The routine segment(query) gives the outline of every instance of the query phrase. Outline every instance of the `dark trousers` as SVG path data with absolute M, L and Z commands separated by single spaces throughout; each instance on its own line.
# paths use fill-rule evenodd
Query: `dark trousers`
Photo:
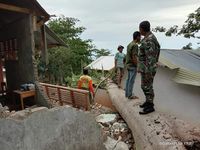
M 154 98 L 154 94 L 153 83 L 156 72 L 152 72 L 148 73 L 141 73 L 141 87 L 143 91 L 146 98 L 146 102 L 154 103 L 153 102 Z

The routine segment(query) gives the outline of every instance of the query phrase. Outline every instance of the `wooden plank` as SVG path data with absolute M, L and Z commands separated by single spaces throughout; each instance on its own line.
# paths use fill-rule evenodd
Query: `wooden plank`
M 60 105 L 63 106 L 63 103 L 61 99 L 61 93 L 60 88 L 57 88 L 58 95 L 59 99 Z
M 90 110 L 90 103 L 88 99 L 88 95 L 87 94 L 83 94 L 85 95 L 86 104 L 85 108 L 86 106 L 86 111 Z
M 62 86 L 49 84 L 45 83 L 41 83 L 40 81 L 40 85 L 45 86 L 47 86 L 53 88 L 59 88 L 63 90 L 67 90 L 71 91 L 71 90 L 78 93 L 82 93 L 86 94 L 90 92 L 89 91 L 80 89 L 71 88 Z
M 61 86 L 48 84 L 44 83 L 40 83 L 41 86 L 45 87 L 44 90 L 45 88 L 44 92 L 46 92 L 49 98 L 49 99 L 53 100 L 58 101 L 61 106 L 67 104 L 71 105 L 76 108 L 84 108 L 84 110 L 90 110 L 90 103 L 88 99 L 88 96 L 89 92 L 84 90 L 79 90 L 71 88 L 63 87 Z M 62 95 L 64 91 L 65 92 L 67 93 L 67 90 L 71 100 L 67 99 L 67 95 L 65 95 L 66 99 L 67 100 L 63 100 L 63 99 Z M 55 95 L 59 96 L 57 97 L 56 98 L 50 95 L 51 93 L 51 88 L 55 89 L 56 94 Z
M 74 92 L 73 91 L 70 91 L 71 96 L 72 100 L 72 104 L 74 108 L 75 106 Z
M 0 9 L 2 9 L 16 12 L 30 14 L 31 12 L 29 9 L 16 6 L 12 5 L 11 5 L 0 3 Z
M 47 64 L 49 63 L 48 58 L 47 42 L 45 27 L 45 25 L 43 25 L 42 28 L 42 42 L 41 40 L 42 44 L 41 42 L 42 48 L 42 58 L 46 65 Z

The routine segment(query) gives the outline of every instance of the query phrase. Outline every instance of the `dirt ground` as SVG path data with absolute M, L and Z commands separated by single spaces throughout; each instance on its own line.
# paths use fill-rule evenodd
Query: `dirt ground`
M 98 89 L 98 90 L 95 96 L 95 102 L 102 105 L 103 106 L 107 107 L 111 109 L 112 109 L 113 112 L 117 112 L 116 108 L 113 106 L 111 101 L 109 97 L 109 95 L 107 91 L 103 89 Z

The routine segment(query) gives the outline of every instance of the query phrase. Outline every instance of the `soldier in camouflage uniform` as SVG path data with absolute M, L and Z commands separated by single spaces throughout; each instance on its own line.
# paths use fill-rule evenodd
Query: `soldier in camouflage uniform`
M 150 23 L 147 21 L 143 21 L 142 23 L 141 21 L 139 28 L 140 28 L 140 32 L 144 37 L 141 43 L 139 50 L 139 61 L 138 72 L 141 73 L 141 87 L 143 91 L 146 98 L 146 101 L 139 107 L 143 108 L 143 111 L 139 112 L 141 114 L 147 114 L 152 112 L 155 111 L 153 102 L 154 98 L 153 82 L 157 69 L 157 63 L 159 58 L 160 50 L 160 45 L 157 40 L 157 39 L 154 35 L 150 30 Z

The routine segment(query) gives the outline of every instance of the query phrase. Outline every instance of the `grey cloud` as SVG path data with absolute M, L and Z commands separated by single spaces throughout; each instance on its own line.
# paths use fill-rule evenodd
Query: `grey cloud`
M 125 45 L 131 40 L 131 33 L 138 29 L 138 24 L 143 20 L 149 20 L 153 26 L 162 25 L 166 26 L 170 26 L 176 24 L 180 25 L 184 22 L 190 12 L 195 10 L 200 4 L 200 0 L 169 0 L 165 1 L 161 0 L 103 0 L 56 0 L 38 0 L 42 5 L 50 14 L 54 14 L 58 15 L 63 14 L 66 16 L 73 17 L 80 19 L 81 21 L 79 24 L 87 28 L 86 32 L 81 36 L 84 38 L 88 38 L 93 39 L 98 48 L 104 48 L 115 49 L 117 43 L 121 43 Z M 180 48 L 180 45 L 173 42 L 176 38 L 172 38 L 172 40 L 167 40 L 167 44 L 165 39 L 166 37 L 162 35 L 157 35 L 162 44 L 167 48 Z M 178 38 L 177 39 L 176 42 L 182 43 L 187 42 L 187 40 Z

